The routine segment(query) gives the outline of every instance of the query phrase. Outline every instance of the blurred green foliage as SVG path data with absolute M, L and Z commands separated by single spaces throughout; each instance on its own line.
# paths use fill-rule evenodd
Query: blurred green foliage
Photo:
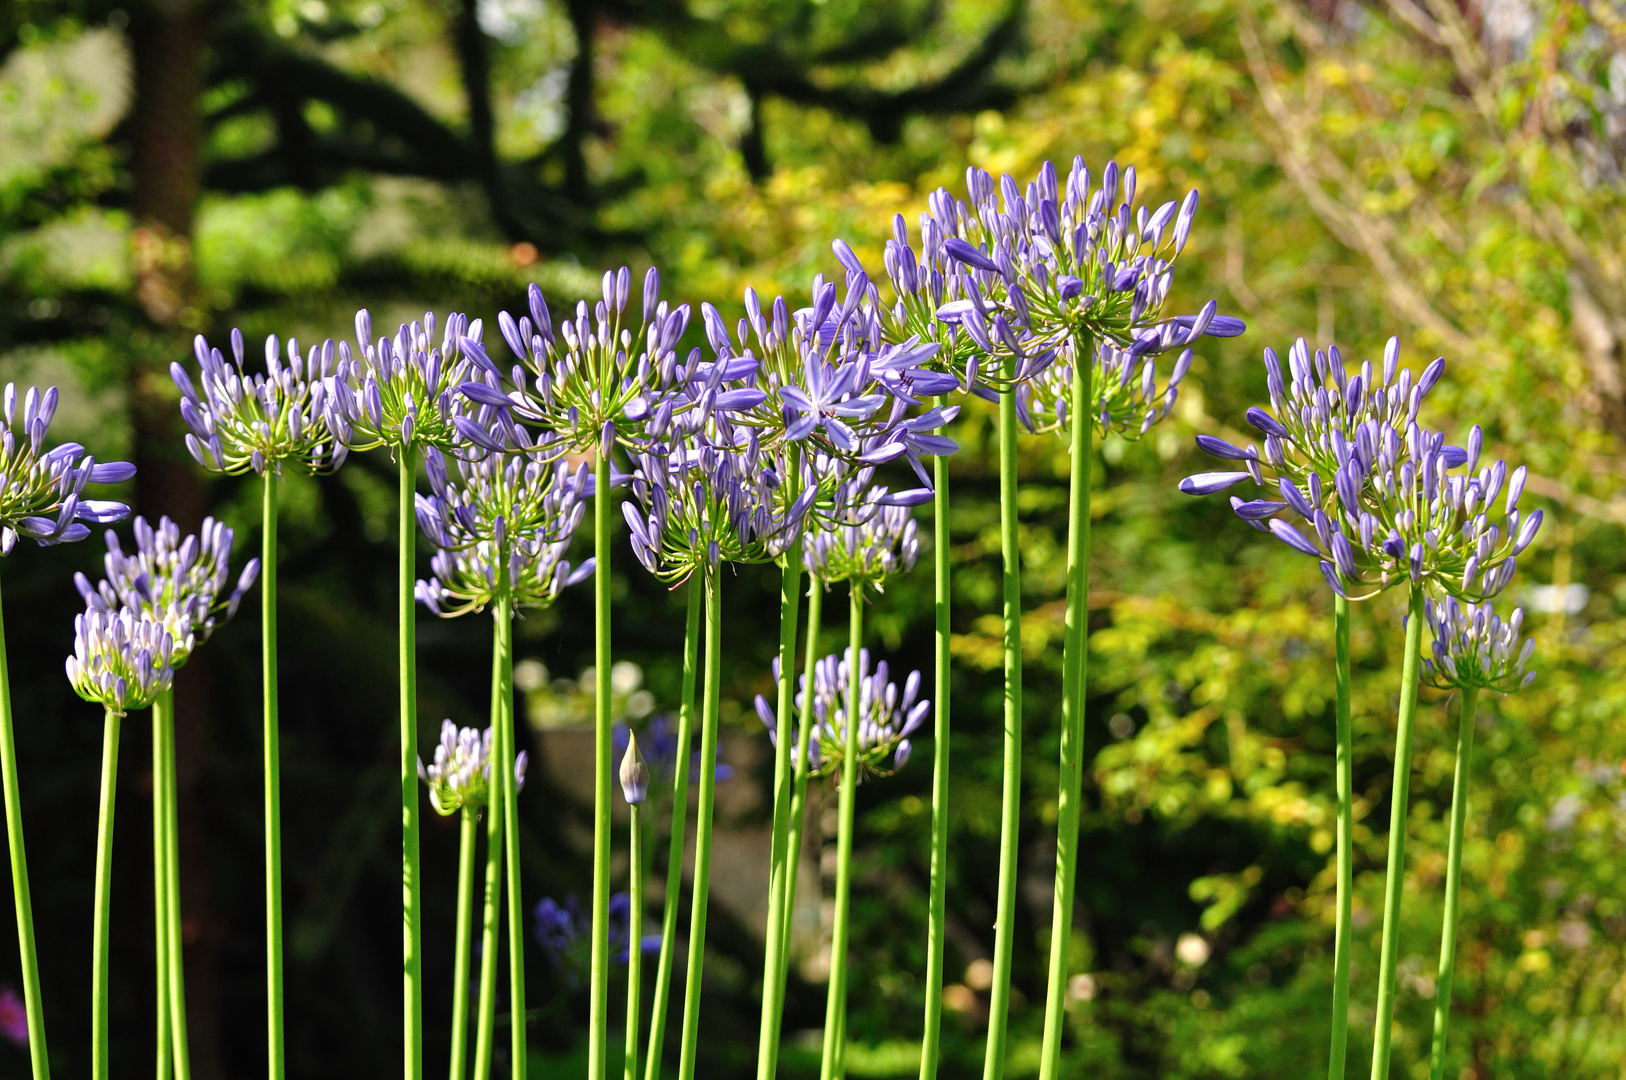
M 967 163 L 1024 178 L 1045 158 L 1134 163 L 1148 202 L 1200 189 L 1203 203 L 1172 301 L 1185 310 L 1212 296 L 1250 323 L 1246 338 L 1205 344 L 1174 416 L 1141 444 L 1107 439 L 1095 474 L 1087 805 L 1072 967 L 1070 1076 L 1313 1077 L 1325 1070 L 1333 911 L 1331 609 L 1315 568 L 1173 484 L 1204 465 L 1190 434 L 1233 430 L 1264 388 L 1258 349 L 1304 336 L 1366 360 L 1398 333 L 1408 365 L 1449 357 L 1428 421 L 1455 433 L 1479 421 L 1494 453 L 1528 465 L 1550 517 L 1513 590 L 1532 609 L 1541 678 L 1517 698 L 1483 701 L 1467 845 L 1451 1076 L 1617 1078 L 1626 1059 L 1626 384 L 1626 19 L 1611 1 L 1305 0 L 846 1 L 224 0 L 212 8 L 202 194 L 191 241 L 196 329 L 337 338 L 363 303 L 382 327 L 430 307 L 491 319 L 537 280 L 557 302 L 591 294 L 604 267 L 656 263 L 671 295 L 737 315 L 743 285 L 800 299 L 841 235 L 875 268 L 895 211 L 912 218 L 936 185 L 958 190 Z M 283 573 L 293 1070 L 300 1075 L 387 1075 L 396 1059 L 392 894 L 389 464 L 362 457 L 334 478 L 289 483 Z M 95 0 L 26 0 L 0 18 L 0 375 L 65 384 L 61 431 L 107 456 L 131 444 L 125 397 L 132 370 L 185 354 L 185 339 L 148 325 L 137 302 L 129 153 L 132 13 Z M 16 691 L 53 1043 L 65 1062 L 81 1061 L 96 720 L 54 675 L 70 641 L 70 569 L 95 567 L 85 545 L 7 559 L 7 615 L 27 679 Z M 970 1075 L 980 1060 L 980 962 L 991 951 L 999 766 L 998 539 L 991 410 L 972 404 L 953 463 L 955 650 L 947 1075 Z M 253 617 L 212 642 L 214 715 L 200 761 L 205 844 L 212 981 L 193 985 L 226 1075 L 259 1068 Z M 1027 439 L 1021 452 L 1028 726 L 1012 1076 L 1036 1069 L 1053 856 L 1066 455 L 1060 440 Z M 930 800 L 924 740 L 912 769 L 860 792 L 852 1075 L 911 1075 L 918 1049 Z M 1358 606 L 1354 637 L 1358 893 L 1351 1068 L 1369 1052 L 1402 607 L 1387 596 Z M 1454 737 L 1447 701 L 1426 697 L 1417 740 L 1402 952 L 1397 1075 L 1426 1075 Z M 760 946 L 744 918 L 715 916 L 704 1025 L 708 1075 L 743 1075 L 752 1051 Z M 659 708 L 676 702 L 681 605 L 623 560 L 616 566 L 616 654 L 638 663 Z M 526 792 L 527 891 L 534 897 L 586 891 L 583 810 L 543 778 Z M 766 688 L 776 580 L 747 569 L 728 584 L 727 715 L 754 736 L 749 695 Z M 425 725 L 483 714 L 484 625 L 423 625 Z M 872 645 L 909 668 L 930 661 L 931 582 L 920 568 L 874 604 Z M 568 679 L 589 662 L 585 596 L 519 626 L 521 653 Z M 581 994 L 531 963 L 538 1053 L 561 1069 L 579 1056 Z M 119 908 L 119 1054 L 140 1060 L 145 924 L 139 903 Z M 137 807 L 122 813 L 120 896 L 143 896 Z M 253 491 L 215 480 L 208 501 L 252 540 Z M 813 1039 L 824 987 L 794 980 L 786 1029 Z M 450 925 L 449 881 L 431 882 L 431 986 Z M 451 832 L 430 832 L 426 864 L 451 876 Z M 470 96 L 490 101 L 489 170 Z M 790 1050 L 786 1074 L 813 1067 Z

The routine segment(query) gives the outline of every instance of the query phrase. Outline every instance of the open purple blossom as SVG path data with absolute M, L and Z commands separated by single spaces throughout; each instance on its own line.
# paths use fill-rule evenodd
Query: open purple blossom
M 1138 439 L 1169 414 L 1178 396 L 1180 383 L 1189 371 L 1193 355 L 1189 348 L 1183 350 L 1162 382 L 1158 379 L 1156 355 L 1141 355 L 1106 342 L 1095 349 L 1095 362 L 1089 385 L 1093 395 L 1092 418 L 1100 435 L 1115 433 L 1127 439 Z M 1071 392 L 1073 351 L 1071 343 L 1062 352 L 1057 362 L 1016 390 L 1018 419 L 1030 432 L 1053 431 L 1064 434 L 1070 427 L 1068 415 Z
M 78 695 L 121 715 L 128 710 L 146 707 L 172 683 L 174 671 L 172 664 L 173 639 L 165 624 L 146 611 L 123 608 L 108 610 L 93 605 L 75 619 L 74 653 L 66 659 L 66 674 Z
M 42 392 L 30 386 L 19 403 L 16 386 L 8 382 L 0 396 L 0 499 L 0 555 L 9 554 L 20 536 L 27 536 L 43 546 L 79 541 L 91 534 L 88 523 L 110 523 L 123 519 L 130 511 L 122 502 L 84 498 L 86 485 L 123 482 L 135 476 L 135 466 L 121 462 L 97 463 L 79 443 L 64 443 L 47 450 L 44 443 L 60 397 L 55 386 Z
M 182 536 L 179 526 L 164 516 L 155 529 L 140 515 L 134 521 L 135 552 L 126 554 L 114 530 L 106 532 L 105 579 L 93 587 L 83 574 L 75 573 L 75 584 L 89 607 L 109 613 L 123 606 L 146 613 L 169 628 L 174 643 L 172 663 L 177 670 L 218 625 L 230 619 L 259 574 L 259 558 L 250 558 L 232 586 L 230 562 L 234 531 L 213 518 L 205 518 L 198 534 Z
M 1432 362 L 1414 386 L 1405 370 L 1395 379 L 1399 343 L 1390 339 L 1380 380 L 1368 362 L 1355 375 L 1346 372 L 1337 349 L 1311 357 L 1302 340 L 1290 351 L 1291 389 L 1285 386 L 1274 352 L 1265 351 L 1274 412 L 1250 408 L 1247 419 L 1264 436 L 1264 449 L 1240 447 L 1211 436 L 1198 436 L 1199 447 L 1244 469 L 1188 476 L 1179 487 L 1190 494 L 1209 494 L 1248 480 L 1267 489 L 1265 498 L 1230 499 L 1237 516 L 1302 553 L 1319 559 L 1328 584 L 1341 595 L 1366 595 L 1403 581 L 1431 586 L 1468 601 L 1484 601 L 1505 589 L 1515 573 L 1518 555 L 1533 541 L 1542 521 L 1542 510 L 1526 516 L 1517 508 L 1527 476 L 1523 466 L 1509 471 L 1504 461 L 1480 465 L 1483 434 L 1475 425 L 1463 446 L 1446 445 L 1443 434 L 1422 427 L 1415 419 L 1422 400 L 1443 372 L 1443 359 Z
M 842 525 L 812 533 L 804 547 L 803 562 L 809 574 L 823 582 L 855 581 L 881 589 L 892 574 L 909 572 L 916 562 L 919 546 L 916 524 L 908 506 L 882 507 L 861 525 Z
M 488 727 L 483 731 L 470 727 L 459 728 L 452 720 L 443 721 L 440 739 L 435 748 L 432 764 L 425 766 L 420 758 L 418 765 L 420 777 L 429 789 L 431 803 L 439 814 L 447 816 L 464 809 L 477 813 L 488 804 L 494 730 Z M 516 790 L 523 790 L 528 761 L 528 754 L 522 750 L 516 757 L 514 767 Z
M 232 362 L 228 364 L 219 349 L 211 349 L 201 334 L 194 339 L 194 351 L 201 371 L 197 386 L 180 363 L 171 363 L 170 373 L 181 394 L 180 412 L 189 429 L 185 443 L 194 460 L 210 471 L 238 474 L 252 471 L 260 475 L 287 465 L 306 474 L 336 470 L 346 458 L 349 448 L 328 428 L 328 381 L 337 369 L 331 340 L 303 355 L 296 339 L 287 340 L 285 361 L 276 335 L 266 337 L 264 373 L 247 373 L 243 335 L 235 328 L 231 335 Z
M 400 325 L 394 336 L 374 339 L 370 313 L 363 308 L 354 317 L 358 352 L 353 355 L 348 342 L 339 342 L 337 368 L 327 381 L 327 422 L 340 441 L 354 451 L 384 446 L 396 451 L 426 446 L 449 450 L 466 442 L 455 423 L 458 413 L 468 407 L 457 391 L 474 371 L 466 348 L 479 346 L 483 324 L 454 311 L 446 317 L 438 345 L 435 341 L 437 320 L 433 312 L 426 312 L 422 320 Z
M 919 698 L 920 672 L 910 672 L 901 692 L 891 679 L 887 663 L 881 660 L 871 672 L 869 650 L 859 649 L 859 675 L 858 778 L 888 776 L 905 766 L 912 752 L 909 737 L 919 728 L 930 711 L 930 701 Z M 816 776 L 840 775 L 844 753 L 847 717 L 846 705 L 850 686 L 850 648 L 841 655 L 832 654 L 816 662 L 812 709 L 816 738 L 809 741 L 809 773 Z M 776 746 L 780 733 L 773 707 L 763 695 L 756 696 L 755 708 Z M 805 676 L 799 680 L 798 708 L 806 716 L 807 685 Z M 776 682 L 779 676 L 777 657 L 773 667 Z M 791 731 L 793 758 L 797 733 Z
M 1522 609 L 1515 608 L 1510 618 L 1503 621 L 1488 604 L 1463 603 L 1453 596 L 1439 601 L 1427 600 L 1424 613 L 1433 637 L 1430 658 L 1425 658 L 1425 680 L 1439 689 L 1487 689 L 1505 693 L 1530 685 L 1537 673 L 1525 670 L 1536 645 L 1532 638 L 1519 643 L 1524 618 Z
M 578 304 L 573 317 L 556 326 L 540 288 L 533 284 L 528 291 L 529 313 L 516 319 L 505 311 L 498 317 L 502 338 L 519 363 L 505 369 L 479 344 L 466 345 L 481 371 L 462 385 L 468 400 L 500 410 L 503 424 L 516 421 L 540 429 L 537 448 L 553 456 L 609 449 L 617 444 L 634 451 L 648 448 L 648 439 L 664 437 L 707 403 L 684 393 L 688 382 L 681 378 L 675 349 L 690 320 L 688 305 L 671 306 L 660 298 L 659 273 L 652 267 L 644 279 L 641 316 L 635 324 L 629 316 L 631 273 L 626 267 L 604 274 L 601 300 L 590 309 L 585 301 Z M 479 444 L 484 434 L 479 423 L 466 419 L 461 426 L 466 437 Z

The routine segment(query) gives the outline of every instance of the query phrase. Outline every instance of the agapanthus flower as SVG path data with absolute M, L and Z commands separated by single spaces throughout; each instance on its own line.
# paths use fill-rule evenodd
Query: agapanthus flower
M 1353 376 L 1345 371 L 1337 350 L 1317 354 L 1313 366 L 1302 340 L 1290 353 L 1292 390 L 1285 393 L 1274 352 L 1265 351 L 1275 413 L 1257 407 L 1248 410 L 1248 421 L 1266 437 L 1264 453 L 1253 446 L 1239 447 L 1210 436 L 1199 436 L 1199 445 L 1212 454 L 1242 463 L 1246 471 L 1198 474 L 1181 481 L 1181 491 L 1205 495 L 1247 480 L 1273 488 L 1280 499 L 1231 500 L 1238 516 L 1304 554 L 1319 558 L 1329 585 L 1342 595 L 1367 594 L 1403 581 L 1431 586 L 1469 601 L 1482 601 L 1505 590 L 1516 569 L 1516 557 L 1531 543 L 1542 522 L 1542 510 L 1524 517 L 1518 508 L 1527 473 L 1522 466 L 1510 471 L 1502 460 L 1481 467 L 1482 430 L 1473 426 L 1464 447 L 1446 445 L 1443 434 L 1422 427 L 1415 418 L 1421 401 L 1443 373 L 1443 358 L 1432 362 L 1414 386 L 1407 371 L 1394 379 L 1399 344 L 1391 338 L 1380 383 L 1368 362 Z M 1302 529 L 1287 519 L 1303 518 Z
M 573 571 L 564 556 L 585 512 L 584 500 L 592 495 L 594 481 L 584 466 L 572 471 L 566 464 L 531 452 L 498 452 L 471 445 L 449 460 L 432 447 L 426 455 L 431 494 L 415 496 L 418 525 L 437 550 L 431 561 L 433 579 L 417 581 L 416 598 L 437 614 L 450 617 L 485 608 L 494 598 L 506 565 L 509 594 L 518 606 L 547 607 L 564 588 L 593 574 L 592 558 Z
M 431 447 L 449 450 L 466 441 L 454 422 L 465 405 L 457 390 L 473 372 L 468 349 L 479 346 L 483 324 L 454 311 L 446 317 L 438 347 L 434 340 L 437 320 L 433 312 L 426 312 L 422 320 L 400 325 L 394 337 L 372 338 L 371 314 L 364 308 L 356 313 L 355 326 L 359 355 L 353 355 L 347 342 L 339 343 L 339 361 L 328 383 L 327 420 L 334 433 L 350 449 L 363 450 L 384 446 L 398 452 L 404 448 Z
M 109 613 L 123 606 L 144 612 L 168 627 L 173 639 L 173 666 L 180 669 L 195 649 L 236 612 L 242 598 L 259 574 L 259 558 L 249 559 L 228 596 L 221 596 L 231 583 L 229 564 L 234 535 L 230 528 L 212 518 L 204 518 L 199 534 L 182 536 L 179 526 L 164 516 L 155 530 L 142 516 L 134 519 L 135 553 L 126 555 L 114 530 L 106 531 L 107 553 L 103 559 L 107 577 L 93 587 L 83 574 L 75 573 L 75 584 L 89 607 Z
M 88 483 L 119 483 L 134 477 L 134 465 L 122 462 L 97 463 L 80 444 L 68 442 L 47 450 L 44 443 L 60 397 L 55 386 L 42 392 L 31 386 L 23 396 L 19 413 L 16 386 L 8 382 L 0 396 L 0 414 L 5 422 L 0 429 L 0 555 L 9 554 L 20 536 L 27 536 L 43 546 L 78 541 L 90 535 L 89 523 L 111 523 L 128 516 L 129 508 L 121 502 L 83 498 Z
M 337 367 L 331 340 L 303 355 L 296 339 L 288 339 L 285 362 L 276 335 L 267 336 L 265 347 L 266 372 L 250 375 L 245 369 L 245 349 L 242 334 L 234 328 L 231 335 L 232 363 L 228 365 L 219 349 L 211 349 L 201 334 L 194 339 L 194 351 L 200 367 L 201 397 L 181 363 L 171 363 L 170 373 L 182 396 L 180 412 L 189 429 L 185 445 L 198 463 L 211 471 L 237 474 L 249 471 L 262 475 L 285 464 L 306 473 L 336 470 L 346 458 L 349 449 L 334 436 L 327 423 L 328 382 Z
M 459 728 L 452 720 L 443 720 L 440 740 L 435 748 L 433 762 L 426 767 L 420 758 L 418 765 L 420 777 L 429 789 L 431 802 L 438 813 L 446 817 L 463 809 L 477 813 L 489 803 L 490 771 L 494 732 L 489 726 L 483 731 L 470 727 Z M 516 790 L 523 790 L 528 762 L 528 754 L 521 750 L 515 760 L 514 770 Z
M 1131 440 L 1139 438 L 1169 414 L 1177 400 L 1180 384 L 1191 367 L 1193 352 L 1184 348 L 1163 382 L 1158 380 L 1156 355 L 1143 355 L 1105 342 L 1095 349 L 1094 367 L 1089 385 L 1092 395 L 1092 418 L 1100 435 L 1114 433 Z M 1071 345 L 1063 349 L 1058 361 L 1016 389 L 1017 419 L 1031 432 L 1069 430 L 1073 352 Z
M 574 974 L 586 966 L 588 959 L 588 920 L 584 918 L 575 894 L 567 894 L 562 902 L 546 896 L 533 909 L 535 939 L 554 966 Z M 614 963 L 624 964 L 628 961 L 631 918 L 630 895 L 624 891 L 611 894 L 609 901 L 609 948 Z M 640 940 L 640 953 L 648 955 L 659 952 L 660 934 L 644 935 Z
M 888 776 L 905 766 L 911 754 L 910 735 L 918 729 L 930 711 L 930 701 L 918 698 L 921 673 L 911 671 L 900 694 L 885 661 L 880 661 L 871 673 L 869 650 L 859 649 L 859 709 L 857 777 Z M 812 709 L 816 738 L 809 741 L 809 774 L 816 776 L 839 775 L 844 759 L 851 648 L 816 662 Z M 773 707 L 761 694 L 755 698 L 755 708 L 776 746 L 780 733 Z M 805 675 L 799 681 L 799 713 L 806 715 L 807 685 Z M 797 734 L 792 730 L 792 755 L 794 759 Z M 775 680 L 780 676 L 777 658 L 774 663 Z
M 1425 680 L 1438 689 L 1485 689 L 1508 693 L 1528 685 L 1535 680 L 1536 672 L 1525 670 L 1536 645 L 1532 638 L 1520 643 L 1524 612 L 1518 607 L 1505 622 L 1495 613 L 1490 604 L 1463 603 L 1453 596 L 1425 602 L 1425 616 L 1433 637 L 1430 658 L 1425 658 Z
M 78 695 L 122 715 L 126 710 L 144 708 L 172 684 L 174 669 L 171 662 L 174 639 L 164 623 L 145 611 L 122 608 L 109 611 L 93 605 L 75 619 L 74 653 L 65 662 L 67 676 Z
M 478 345 L 467 346 L 483 373 L 463 384 L 463 392 L 471 401 L 496 408 L 503 415 L 540 428 L 537 448 L 553 456 L 599 450 L 607 454 L 616 443 L 634 451 L 646 449 L 650 438 L 664 437 L 676 416 L 700 405 L 680 392 L 675 348 L 689 322 L 688 305 L 671 306 L 659 297 L 659 273 L 652 267 L 644 277 L 642 316 L 635 330 L 628 319 L 631 273 L 626 267 L 604 274 L 601 300 L 590 311 L 585 301 L 577 304 L 575 317 L 555 327 L 542 292 L 534 283 L 528 290 L 529 313 L 516 320 L 505 311 L 497 319 L 505 342 L 521 363 L 505 371 Z M 489 439 L 489 429 L 468 418 L 459 425 L 467 439 L 480 444 Z
M 811 575 L 824 582 L 853 581 L 881 588 L 891 575 L 912 570 L 918 555 L 917 527 L 908 506 L 882 507 L 861 525 L 838 525 L 832 529 L 816 531 L 804 546 L 804 566 Z

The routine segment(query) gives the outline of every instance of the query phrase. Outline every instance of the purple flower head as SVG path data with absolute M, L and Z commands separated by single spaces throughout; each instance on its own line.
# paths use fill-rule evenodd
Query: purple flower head
M 429 788 L 431 803 L 439 814 L 446 816 L 464 810 L 477 815 L 488 803 L 494 733 L 490 726 L 483 731 L 470 727 L 460 728 L 448 718 L 443 722 L 440 740 L 435 749 L 432 763 L 426 766 L 419 760 L 419 775 Z M 528 755 L 521 751 L 515 762 L 515 778 L 518 788 L 523 788 Z
M 335 372 L 324 381 L 327 424 L 342 443 L 354 451 L 384 446 L 397 453 L 429 447 L 451 450 L 466 442 L 456 419 L 468 408 L 458 389 L 476 372 L 471 351 L 479 348 L 483 330 L 481 321 L 451 312 L 441 326 L 433 312 L 426 312 L 421 320 L 399 326 L 394 337 L 374 337 L 370 313 L 364 308 L 355 314 L 356 350 L 353 354 L 349 343 L 340 341 Z M 436 341 L 437 324 L 442 332 Z
M 26 536 L 45 546 L 82 540 L 91 533 L 88 523 L 112 523 L 128 515 L 130 509 L 121 502 L 85 498 L 85 489 L 89 483 L 119 483 L 134 477 L 134 466 L 122 462 L 98 463 L 78 443 L 64 443 L 45 450 L 45 440 L 60 397 L 55 386 L 42 392 L 30 386 L 19 403 L 16 385 L 8 383 L 0 394 L 0 522 L 0 555 L 9 554 L 20 536 Z
M 1525 669 L 1535 649 L 1534 639 L 1521 640 L 1523 610 L 1516 608 L 1506 622 L 1496 615 L 1490 604 L 1463 603 L 1450 595 L 1437 603 L 1431 599 L 1425 602 L 1425 615 L 1433 637 L 1430 658 L 1425 658 L 1425 676 L 1429 684 L 1441 689 L 1486 689 L 1507 693 L 1531 684 L 1537 673 Z
M 169 628 L 148 612 L 126 608 L 107 610 L 93 605 L 75 619 L 74 653 L 66 659 L 66 674 L 78 695 L 121 715 L 128 710 L 146 707 L 172 683 L 174 669 L 171 662 L 173 642 Z
M 574 981 L 586 967 L 590 959 L 589 920 L 585 918 L 574 894 L 568 894 L 561 903 L 547 896 L 533 908 L 535 939 L 555 968 Z M 627 963 L 633 921 L 629 894 L 619 891 L 609 898 L 609 946 L 614 963 Z M 641 936 L 639 943 L 641 953 L 648 955 L 659 951 L 660 935 Z
M 231 335 L 232 362 L 228 363 L 219 349 L 212 349 L 200 334 L 193 342 L 201 376 L 196 386 L 182 364 L 171 363 L 170 373 L 181 394 L 180 412 L 189 429 L 185 442 L 190 453 L 205 469 L 232 474 L 282 469 L 285 465 L 305 474 L 337 470 L 348 454 L 345 436 L 329 426 L 337 403 L 331 398 L 342 381 L 335 378 L 340 369 L 331 339 L 304 355 L 295 339 L 286 342 L 286 357 L 275 334 L 265 340 L 265 372 L 249 374 L 245 368 L 245 348 L 242 334 L 234 329 Z
M 1091 416 L 1099 436 L 1114 433 L 1131 440 L 1140 438 L 1170 413 L 1177 399 L 1180 384 L 1189 371 L 1193 357 L 1191 348 L 1184 349 L 1169 367 L 1166 376 L 1160 381 L 1157 369 L 1159 352 L 1139 353 L 1104 342 L 1097 349 L 1089 384 Z M 1019 417 L 1030 432 L 1052 431 L 1063 434 L 1070 430 L 1069 410 L 1072 398 L 1073 348 L 1070 342 L 1059 361 L 1017 389 Z
M 0 989 L 0 1035 L 20 1048 L 27 1048 L 29 1041 L 28 1025 L 25 1004 L 22 997 L 14 987 L 8 985 Z
M 259 575 L 259 559 L 249 559 L 233 583 L 230 567 L 234 531 L 213 518 L 205 518 L 198 535 L 182 535 L 178 526 L 165 516 L 155 528 L 139 515 L 134 521 L 135 551 L 126 555 L 114 530 L 106 531 L 107 553 L 103 559 L 107 577 L 93 588 L 83 574 L 75 574 L 75 584 L 90 608 L 110 613 L 122 607 L 142 612 L 166 626 L 173 639 L 172 666 L 179 669 L 217 626 L 233 617 L 243 596 Z
M 881 506 L 860 525 L 841 525 L 812 532 L 804 547 L 803 563 L 809 574 L 824 582 L 857 581 L 882 589 L 889 576 L 912 569 L 918 556 L 917 528 L 908 506 Z
M 911 672 L 901 692 L 891 679 L 887 663 L 881 660 L 871 672 L 869 650 L 859 650 L 858 764 L 857 775 L 861 782 L 866 776 L 887 777 L 906 764 L 911 752 L 909 737 L 918 729 L 930 711 L 930 702 L 919 698 L 920 672 Z M 816 663 L 812 708 L 815 738 L 810 740 L 808 768 L 812 776 L 840 775 L 844 753 L 850 682 L 850 649 L 825 657 Z M 772 705 L 759 694 L 754 706 L 776 745 L 780 733 Z M 799 680 L 798 713 L 807 716 L 807 686 L 805 676 Z M 777 658 L 774 663 L 775 680 L 780 676 Z M 791 731 L 791 738 L 798 742 L 796 731 Z

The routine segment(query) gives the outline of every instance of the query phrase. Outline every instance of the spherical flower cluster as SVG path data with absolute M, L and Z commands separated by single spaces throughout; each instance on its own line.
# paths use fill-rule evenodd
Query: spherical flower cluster
M 1193 353 L 1189 347 L 1181 352 L 1163 385 L 1158 383 L 1156 357 L 1144 356 L 1105 342 L 1095 349 L 1095 360 L 1090 383 L 1092 415 L 1099 434 L 1116 433 L 1128 439 L 1138 439 L 1169 414 L 1178 396 L 1180 384 L 1190 369 Z M 1060 433 L 1068 430 L 1075 343 L 1069 343 L 1061 352 L 1058 361 L 1015 390 L 1018 419 L 1030 432 L 1052 431 Z
M 161 621 L 144 611 L 125 608 L 106 610 L 93 606 L 75 618 L 74 653 L 66 659 L 66 675 L 77 693 L 84 699 L 102 704 L 106 709 L 119 714 L 147 706 L 172 684 L 174 669 L 172 662 L 173 640 L 171 633 Z M 186 630 L 183 617 L 180 628 Z
M 440 740 L 435 749 L 433 761 L 427 767 L 419 760 L 419 777 L 428 785 L 432 806 L 444 817 L 463 809 L 478 814 L 489 802 L 494 729 L 488 727 L 483 732 L 471 727 L 459 728 L 452 720 L 443 721 Z M 521 750 L 514 761 L 515 781 L 518 789 L 523 789 L 528 762 L 527 752 Z
M 232 364 L 228 365 L 218 349 L 211 349 L 200 334 L 193 345 L 200 368 L 201 397 L 183 366 L 172 362 L 170 373 L 182 396 L 180 411 L 190 431 L 185 439 L 189 452 L 205 469 L 232 474 L 278 470 L 286 463 L 303 472 L 329 471 L 339 467 L 349 452 L 343 441 L 335 438 L 328 425 L 329 382 L 336 369 L 332 341 L 303 356 L 295 339 L 287 341 L 287 362 L 281 361 L 279 341 L 274 334 L 265 339 L 266 373 L 250 375 L 244 370 L 245 352 L 242 334 L 234 329 L 231 334 Z
M 918 556 L 917 526 L 907 506 L 880 507 L 864 524 L 839 526 L 815 532 L 804 547 L 804 566 L 811 575 L 825 582 L 850 581 L 882 588 L 888 577 L 912 569 Z
M 199 534 L 183 536 L 177 524 L 164 516 L 155 529 L 140 515 L 134 521 L 136 552 L 126 555 L 114 530 L 106 531 L 107 555 L 103 558 L 107 577 L 93 588 L 84 574 L 75 573 L 75 584 L 89 607 L 107 613 L 123 607 L 139 611 L 165 625 L 173 640 L 172 666 L 181 668 L 197 645 L 205 642 L 217 625 L 233 617 L 245 592 L 257 578 L 260 567 L 258 557 L 248 560 L 228 597 L 220 598 L 230 583 L 230 558 L 234 537 L 233 530 L 212 518 L 205 518 Z
M 1524 612 L 1517 607 L 1505 622 L 1486 604 L 1463 603 L 1451 596 L 1439 601 L 1427 600 L 1424 612 L 1433 637 L 1431 658 L 1425 658 L 1425 676 L 1430 685 L 1443 689 L 1487 689 L 1505 693 L 1527 686 L 1536 678 L 1536 672 L 1525 670 L 1536 645 L 1532 638 L 1519 645 Z
M 869 650 L 859 649 L 859 705 L 857 778 L 888 776 L 905 766 L 911 754 L 910 735 L 918 729 L 931 709 L 929 700 L 919 699 L 920 672 L 911 672 L 900 695 L 885 661 L 880 661 L 871 673 Z M 809 745 L 809 773 L 816 776 L 840 775 L 844 759 L 851 648 L 840 654 L 828 655 L 815 664 L 812 713 L 816 727 Z M 780 733 L 772 705 L 760 694 L 755 699 L 756 710 L 776 746 Z M 805 675 L 799 682 L 800 711 L 806 716 L 807 685 Z M 798 734 L 791 732 L 793 759 Z M 774 665 L 775 680 L 780 676 L 777 658 Z
M 0 394 L 0 415 L 4 422 L 0 430 L 0 554 L 9 554 L 20 536 L 27 536 L 44 546 L 81 540 L 90 534 L 88 523 L 110 523 L 128 516 L 129 508 L 121 502 L 83 498 L 88 483 L 120 483 L 135 476 L 134 466 L 124 462 L 96 463 L 80 444 L 70 442 L 45 450 L 45 439 L 60 397 L 55 386 L 42 392 L 32 386 L 24 393 L 19 414 L 17 388 L 9 382 Z
M 338 366 L 327 383 L 327 421 L 339 440 L 353 451 L 385 446 L 397 451 L 423 446 L 451 449 L 464 442 L 455 421 L 462 402 L 457 390 L 473 372 L 468 349 L 479 346 L 483 324 L 456 312 L 447 316 L 438 348 L 433 341 L 438 320 L 432 312 L 426 312 L 422 320 L 400 325 L 394 338 L 381 337 L 373 342 L 371 316 L 364 308 L 356 313 L 355 326 L 359 355 L 352 355 L 348 343 L 340 342 Z

